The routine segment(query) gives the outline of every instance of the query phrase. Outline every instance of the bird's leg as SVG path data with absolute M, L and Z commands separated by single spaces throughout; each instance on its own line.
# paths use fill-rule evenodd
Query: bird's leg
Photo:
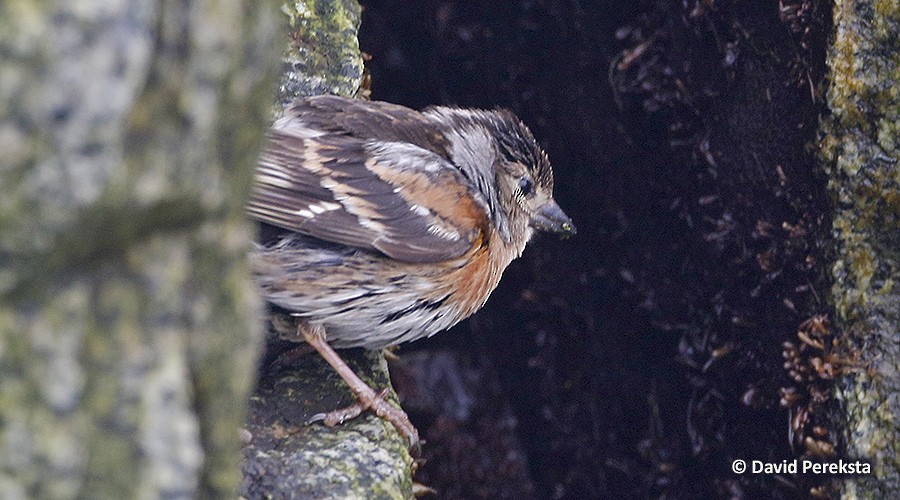
M 388 390 L 384 389 L 377 394 L 372 388 L 356 375 L 331 346 L 325 341 L 325 329 L 319 325 L 311 325 L 301 322 L 297 327 L 304 340 L 318 352 L 325 360 L 342 378 L 357 398 L 358 402 L 345 408 L 334 410 L 330 412 L 313 416 L 310 421 L 321 421 L 327 426 L 333 426 L 360 415 L 362 411 L 369 410 L 394 425 L 398 432 L 408 440 L 411 450 L 417 451 L 420 447 L 418 432 L 402 409 L 396 407 L 387 402 L 385 398 Z

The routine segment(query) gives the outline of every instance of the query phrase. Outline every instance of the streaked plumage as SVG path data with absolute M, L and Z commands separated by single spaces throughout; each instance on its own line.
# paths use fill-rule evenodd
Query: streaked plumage
M 248 212 L 263 225 L 262 240 L 252 251 L 253 272 L 266 300 L 283 312 L 324 329 L 329 345 L 377 349 L 434 334 L 471 315 L 484 304 L 508 264 L 522 253 L 535 228 L 573 234 L 574 226 L 552 199 L 553 178 L 548 159 L 525 126 L 509 112 L 434 107 L 418 112 L 398 105 L 333 97 L 317 97 L 297 101 L 273 127 L 259 163 Z

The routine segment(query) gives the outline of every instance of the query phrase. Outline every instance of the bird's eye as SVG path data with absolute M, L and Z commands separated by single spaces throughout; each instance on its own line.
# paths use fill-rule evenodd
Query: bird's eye
M 528 195 L 532 192 L 533 186 L 533 181 L 528 177 L 527 176 L 520 178 L 518 186 L 523 195 Z

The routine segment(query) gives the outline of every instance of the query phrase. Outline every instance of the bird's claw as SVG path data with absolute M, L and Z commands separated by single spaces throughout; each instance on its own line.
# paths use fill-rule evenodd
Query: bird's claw
M 312 415 L 307 421 L 307 426 L 321 421 L 327 427 L 340 425 L 359 416 L 362 412 L 368 410 L 392 424 L 395 428 L 408 442 L 411 456 L 418 457 L 421 453 L 421 442 L 417 431 L 403 410 L 392 405 L 386 400 L 388 389 L 383 389 L 377 393 L 371 401 L 359 401 L 346 407 L 337 409 L 329 412 Z

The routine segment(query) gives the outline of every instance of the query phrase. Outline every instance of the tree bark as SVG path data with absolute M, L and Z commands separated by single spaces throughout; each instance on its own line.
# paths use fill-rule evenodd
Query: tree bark
M 243 213 L 261 134 L 270 117 L 277 21 L 275 5 L 246 0 L 34 2 L 25 0 L 0 4 L 0 104 L 0 333 L 0 498 L 99 498 L 232 497 L 239 486 L 239 429 L 244 419 L 258 351 L 260 302 L 250 281 L 245 258 L 251 233 Z
M 900 287 L 897 282 L 900 272 L 900 136 L 900 99 L 896 90 L 900 77 L 900 49 L 897 36 L 900 31 L 900 8 L 897 3 L 862 0 L 837 1 L 834 8 L 835 38 L 829 57 L 831 80 L 828 97 L 831 114 L 824 122 L 823 154 L 834 204 L 833 233 L 832 296 L 844 348 L 854 367 L 835 388 L 843 407 L 842 417 L 847 456 L 872 461 L 874 474 L 859 476 L 842 482 L 844 497 L 895 498 L 900 494 L 900 419 L 900 341 Z

